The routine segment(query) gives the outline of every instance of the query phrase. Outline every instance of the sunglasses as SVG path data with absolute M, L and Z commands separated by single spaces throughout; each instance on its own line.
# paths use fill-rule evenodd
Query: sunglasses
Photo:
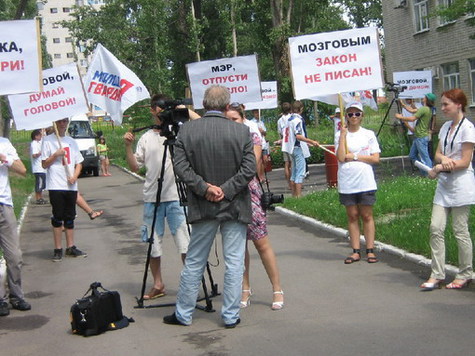
M 353 113 L 349 112 L 351 113 L 347 113 L 347 116 L 350 118 L 354 116 L 357 117 L 359 117 L 363 114 L 360 112 Z
M 230 104 L 230 107 L 233 108 L 241 108 L 241 104 L 237 102 L 234 102 Z

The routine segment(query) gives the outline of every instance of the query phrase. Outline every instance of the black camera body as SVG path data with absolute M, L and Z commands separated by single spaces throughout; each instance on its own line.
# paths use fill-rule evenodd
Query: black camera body
M 386 90 L 393 92 L 397 94 L 404 92 L 407 88 L 407 86 L 401 86 L 400 84 L 388 82 L 386 86 Z
M 261 197 L 261 205 L 264 210 L 271 210 L 272 212 L 276 208 L 272 205 L 275 204 L 284 203 L 284 198 L 283 194 L 275 194 L 271 192 L 263 192 L 263 193 Z
M 174 139 L 177 135 L 179 131 L 181 125 L 185 122 L 189 120 L 189 112 L 187 108 L 177 108 L 177 106 L 182 105 L 191 105 L 191 99 L 186 99 L 182 100 L 162 100 L 158 101 L 158 105 L 163 111 L 158 115 L 162 124 L 158 126 L 161 131 L 160 134 L 168 139 Z

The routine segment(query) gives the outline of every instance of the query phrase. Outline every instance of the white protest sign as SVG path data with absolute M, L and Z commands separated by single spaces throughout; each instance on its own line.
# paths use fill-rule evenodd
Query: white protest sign
M 376 28 L 369 27 L 349 30 L 315 34 L 289 38 L 291 66 L 293 81 L 294 95 L 297 100 L 359 90 L 375 89 L 383 86 L 383 81 L 378 32 Z
M 275 81 L 266 81 L 261 83 L 261 91 L 262 101 L 244 103 L 246 110 L 261 109 L 272 109 L 278 107 L 278 103 L 277 82 Z
M 193 101 L 194 108 L 199 109 L 203 108 L 203 99 L 205 91 L 210 85 L 221 85 L 227 87 L 231 95 L 231 102 L 237 102 L 241 103 L 257 101 L 261 101 L 261 88 L 256 55 L 249 56 L 245 56 L 214 60 L 191 63 L 186 65 Z
M 51 122 L 82 113 L 83 114 L 88 112 L 88 107 L 80 77 L 76 64 L 72 63 L 70 64 L 49 69 L 43 70 L 43 91 L 38 93 L 11 95 L 8 98 L 17 129 L 36 129 L 51 126 Z
M 121 123 L 123 112 L 132 105 L 137 102 L 145 99 L 150 98 L 148 91 L 135 73 L 134 73 L 122 63 L 110 52 L 100 44 L 98 44 L 95 51 L 93 59 L 86 75 L 85 84 L 86 91 L 89 102 L 107 111 L 115 122 Z
M 0 21 L 0 95 L 15 94 L 33 92 L 39 92 L 41 89 L 41 54 L 39 42 L 39 33 L 36 20 L 20 20 L 16 21 Z
M 425 94 L 432 92 L 432 71 L 408 71 L 404 72 L 393 72 L 393 82 L 405 90 L 400 92 L 400 97 L 409 98 L 421 98 L 425 96 Z

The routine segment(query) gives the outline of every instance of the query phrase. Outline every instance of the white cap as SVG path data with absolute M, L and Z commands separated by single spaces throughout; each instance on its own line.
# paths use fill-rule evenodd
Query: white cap
M 335 110 L 335 114 L 339 114 L 341 112 L 339 107 L 338 106 Z
M 362 112 L 363 112 L 363 107 L 361 103 L 359 102 L 350 102 L 352 103 L 347 104 L 346 109 L 348 110 L 350 108 L 356 108 Z

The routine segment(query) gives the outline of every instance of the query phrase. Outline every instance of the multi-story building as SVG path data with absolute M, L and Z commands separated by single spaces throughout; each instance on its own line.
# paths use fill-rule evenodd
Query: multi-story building
M 104 0 L 53 0 L 41 1 L 37 1 L 38 7 L 38 13 L 42 20 L 42 34 L 47 38 L 46 46 L 48 53 L 51 55 L 53 68 L 54 67 L 73 62 L 77 62 L 82 75 L 86 74 L 88 63 L 88 58 L 85 58 L 82 48 L 75 38 L 72 37 L 67 28 L 63 28 L 59 23 L 66 20 L 71 20 L 72 6 L 90 6 L 99 7 L 104 4 Z
M 420 70 L 432 70 L 433 90 L 438 98 L 443 91 L 457 87 L 462 89 L 466 93 L 469 103 L 467 110 L 467 116 L 475 120 L 475 40 L 469 38 L 475 31 L 475 27 L 471 27 L 466 21 L 475 14 L 469 14 L 455 21 L 450 21 L 435 15 L 436 6 L 450 6 L 454 0 L 382 0 L 384 30 L 385 34 L 385 51 L 386 77 L 387 81 L 392 81 L 393 72 L 398 72 Z M 438 120 L 443 118 L 439 110 Z M 440 109 L 440 103 L 436 103 L 438 108 Z

